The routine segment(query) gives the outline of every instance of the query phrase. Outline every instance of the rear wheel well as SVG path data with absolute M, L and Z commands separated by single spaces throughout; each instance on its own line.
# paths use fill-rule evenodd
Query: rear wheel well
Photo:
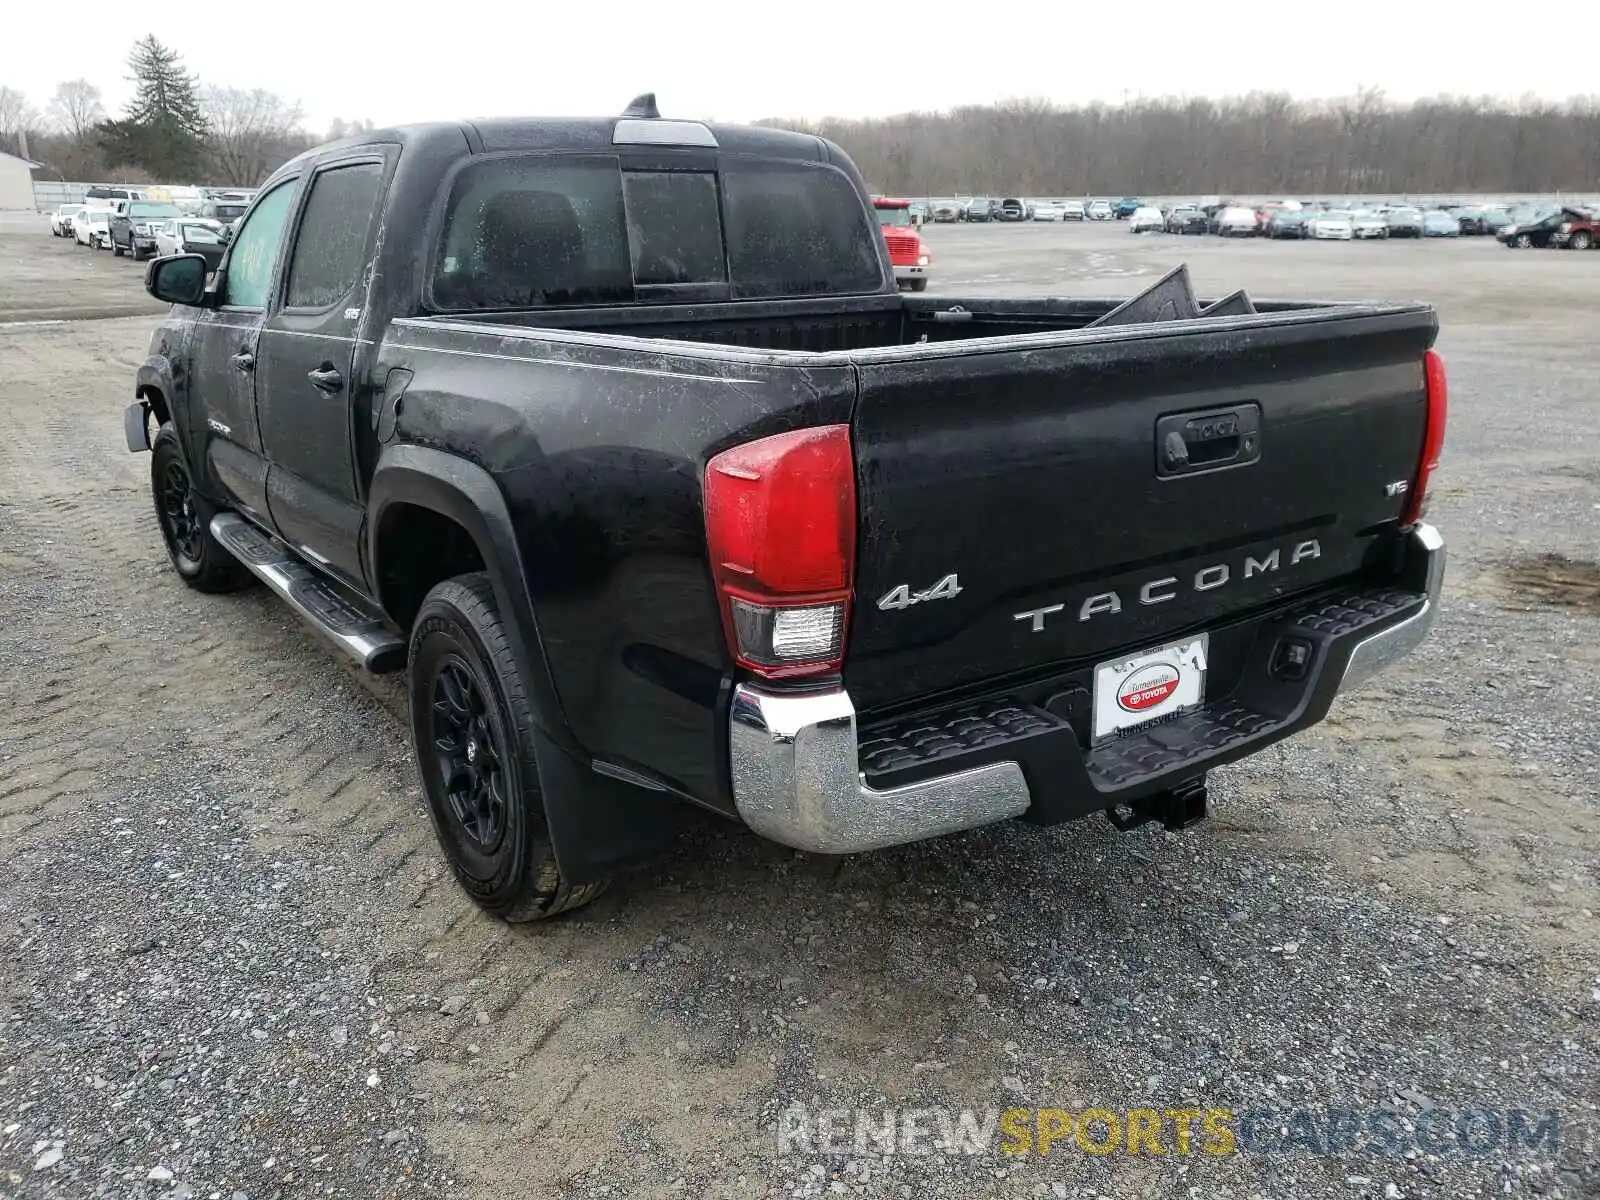
M 403 630 L 409 631 L 425 597 L 436 585 L 450 578 L 487 569 L 484 556 L 469 532 L 457 522 L 433 510 L 402 502 L 385 507 L 374 541 L 374 564 L 380 597 L 386 614 Z

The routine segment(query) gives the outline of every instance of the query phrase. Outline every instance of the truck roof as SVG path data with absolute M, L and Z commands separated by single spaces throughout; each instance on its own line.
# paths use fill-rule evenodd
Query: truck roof
M 279 171 L 322 157 L 331 151 L 380 143 L 414 146 L 442 142 L 458 142 L 467 153 L 546 150 L 609 151 L 620 145 L 697 146 L 725 152 L 824 162 L 837 162 L 828 143 L 820 137 L 773 128 L 675 120 L 637 113 L 638 100 L 621 116 L 601 117 L 499 118 L 406 124 L 368 131 L 314 146 L 283 165 Z
M 911 204 L 910 200 L 884 197 L 874 197 L 872 201 L 875 208 L 886 209 L 900 209 L 909 208 Z

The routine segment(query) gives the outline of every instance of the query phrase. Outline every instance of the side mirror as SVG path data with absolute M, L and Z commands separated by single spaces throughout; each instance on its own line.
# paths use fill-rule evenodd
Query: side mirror
M 154 259 L 146 270 L 145 289 L 156 299 L 169 303 L 190 306 L 200 306 L 204 300 L 207 271 L 206 260 L 196 253 Z

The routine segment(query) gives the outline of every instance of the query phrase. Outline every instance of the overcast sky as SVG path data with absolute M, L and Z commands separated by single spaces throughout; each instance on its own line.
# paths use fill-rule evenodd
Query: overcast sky
M 42 108 L 60 80 L 83 76 L 102 88 L 112 112 L 129 97 L 126 58 L 131 42 L 148 30 L 175 48 L 203 82 L 270 89 L 302 104 L 310 128 L 321 133 L 333 117 L 390 122 L 475 116 L 612 114 L 639 91 L 656 90 L 663 115 L 741 120 L 770 116 L 875 116 L 1027 96 L 1072 102 L 1167 94 L 1215 95 L 1279 89 L 1304 98 L 1346 95 L 1366 83 L 1401 99 L 1445 93 L 1564 98 L 1596 88 L 1593 39 L 1506 32 L 1518 9 L 1484 4 L 1477 20 L 1471 3 L 1279 4 L 1242 0 L 1237 22 L 1215 5 L 945 0 L 858 3 L 695 0 L 557 0 L 355 3 L 342 0 L 153 5 L 86 0 L 74 5 L 21 4 L 7 16 L 0 44 L 0 84 L 22 89 Z

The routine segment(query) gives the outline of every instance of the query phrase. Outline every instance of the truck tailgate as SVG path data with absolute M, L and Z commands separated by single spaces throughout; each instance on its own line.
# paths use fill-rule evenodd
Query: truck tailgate
M 1157 645 L 1244 610 L 1355 574 L 1400 513 L 1422 449 L 1426 410 L 1423 358 L 1436 336 L 1436 318 L 1427 306 L 1351 307 L 857 352 L 860 392 L 854 417 L 859 516 L 855 601 L 845 679 L 860 708 L 882 709 L 997 679 L 1092 662 Z

